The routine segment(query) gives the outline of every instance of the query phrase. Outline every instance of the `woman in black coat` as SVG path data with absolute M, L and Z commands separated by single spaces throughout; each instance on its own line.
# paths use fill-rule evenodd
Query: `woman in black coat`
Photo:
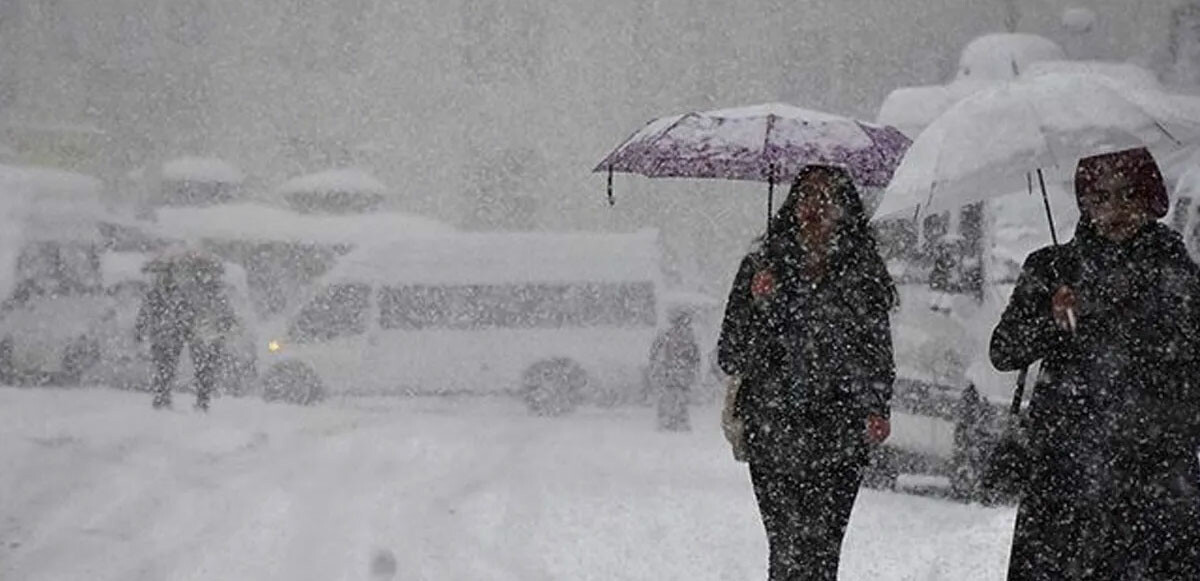
M 1019 369 L 1042 360 L 1026 426 L 1030 450 L 1030 470 L 1014 533 L 1008 577 L 1010 581 L 1097 579 L 1162 580 L 1200 579 L 1197 490 L 1200 480 L 1197 453 L 1200 417 L 1200 275 L 1176 232 L 1154 221 L 1167 213 L 1167 196 L 1161 175 L 1148 150 L 1137 149 L 1083 159 L 1076 170 L 1076 191 L 1082 218 L 1072 241 L 1061 246 L 1045 248 L 1030 255 L 991 342 L 991 361 L 1002 371 Z
M 743 430 L 752 481 L 768 537 L 770 580 L 836 580 L 841 544 L 871 445 L 882 442 L 888 435 L 889 402 L 895 373 L 888 312 L 897 304 L 895 288 L 878 253 L 863 207 L 848 174 L 840 168 L 812 166 L 803 169 L 758 247 L 743 260 L 729 297 L 717 353 L 722 369 L 740 382 L 732 410 Z

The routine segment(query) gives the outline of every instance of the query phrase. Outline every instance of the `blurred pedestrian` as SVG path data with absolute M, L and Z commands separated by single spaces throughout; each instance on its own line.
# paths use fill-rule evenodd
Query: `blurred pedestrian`
M 135 339 L 140 342 L 148 338 L 151 343 L 153 408 L 171 407 L 171 388 L 183 348 L 187 346 L 194 367 L 197 398 L 195 408 L 207 412 L 223 358 L 224 338 L 235 325 L 235 316 L 222 287 L 223 268 L 218 260 L 193 253 L 184 253 L 154 260 L 147 268 L 155 277 L 139 311 L 135 328 Z
M 691 430 L 688 406 L 690 392 L 698 377 L 700 362 L 700 351 L 692 326 L 690 313 L 680 308 L 671 314 L 670 327 L 659 334 L 652 345 L 650 360 L 650 379 L 657 396 L 657 415 L 658 429 L 666 431 L 687 431 Z

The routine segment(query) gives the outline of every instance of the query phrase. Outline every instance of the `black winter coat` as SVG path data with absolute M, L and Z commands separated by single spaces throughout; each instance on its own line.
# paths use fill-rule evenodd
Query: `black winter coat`
M 1016 370 L 1042 359 L 1038 380 L 1031 397 L 1027 426 L 1033 461 L 1031 480 L 1018 513 L 1008 578 L 1013 581 L 1063 579 L 1200 579 L 1197 558 L 1197 506 L 1200 471 L 1196 458 L 1200 421 L 1200 271 L 1188 257 L 1179 236 L 1163 225 L 1151 224 L 1123 244 L 1108 241 L 1083 222 L 1071 243 L 1039 250 L 1028 257 L 1009 304 L 991 339 L 991 359 L 999 370 Z M 1052 320 L 1051 296 L 1063 284 L 1072 288 L 1079 299 L 1076 332 L 1059 330 Z
M 236 317 L 219 282 L 209 282 L 205 284 L 179 284 L 160 276 L 147 292 L 138 314 L 135 331 L 139 337 L 147 337 L 156 344 L 173 344 L 197 339 L 208 341 L 218 339 L 228 333 L 236 324 Z
M 724 372 L 742 379 L 734 410 L 745 423 L 750 462 L 786 471 L 803 470 L 818 463 L 847 461 L 863 465 L 866 461 L 865 421 L 869 413 L 887 417 L 895 373 L 889 316 L 891 291 L 862 273 L 832 271 L 819 281 L 809 281 L 798 267 L 787 261 L 769 261 L 763 252 L 754 252 L 742 261 L 729 297 L 718 347 L 718 361 Z M 751 284 L 756 273 L 767 268 L 777 280 L 771 296 L 752 297 Z

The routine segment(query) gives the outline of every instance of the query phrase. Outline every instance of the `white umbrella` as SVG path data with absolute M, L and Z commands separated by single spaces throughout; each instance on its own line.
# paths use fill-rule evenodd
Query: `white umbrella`
M 1145 146 L 1157 151 L 1173 149 L 1200 138 L 1200 100 L 1169 94 L 1128 89 L 1094 75 L 1065 74 L 1043 76 L 1006 84 L 966 98 L 932 123 L 914 142 L 908 150 L 875 213 L 875 218 L 950 209 L 1032 186 L 1032 175 L 1044 183 L 1043 169 L 1071 170 L 1080 158 Z

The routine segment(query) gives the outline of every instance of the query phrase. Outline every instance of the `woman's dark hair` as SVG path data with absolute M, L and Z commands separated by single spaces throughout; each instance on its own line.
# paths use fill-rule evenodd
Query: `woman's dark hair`
M 895 285 L 878 250 L 878 246 L 860 197 L 849 173 L 844 168 L 833 166 L 810 165 L 802 168 L 794 180 L 786 198 L 769 223 L 767 232 L 758 238 L 758 244 L 765 259 L 772 264 L 780 264 L 796 258 L 804 251 L 798 243 L 799 225 L 795 220 L 797 206 L 806 194 L 805 185 L 808 177 L 819 174 L 827 175 L 835 185 L 834 198 L 843 211 L 830 244 L 835 247 L 831 256 L 830 273 L 836 276 L 856 276 L 870 284 L 871 290 L 889 309 L 898 306 L 899 300 Z

